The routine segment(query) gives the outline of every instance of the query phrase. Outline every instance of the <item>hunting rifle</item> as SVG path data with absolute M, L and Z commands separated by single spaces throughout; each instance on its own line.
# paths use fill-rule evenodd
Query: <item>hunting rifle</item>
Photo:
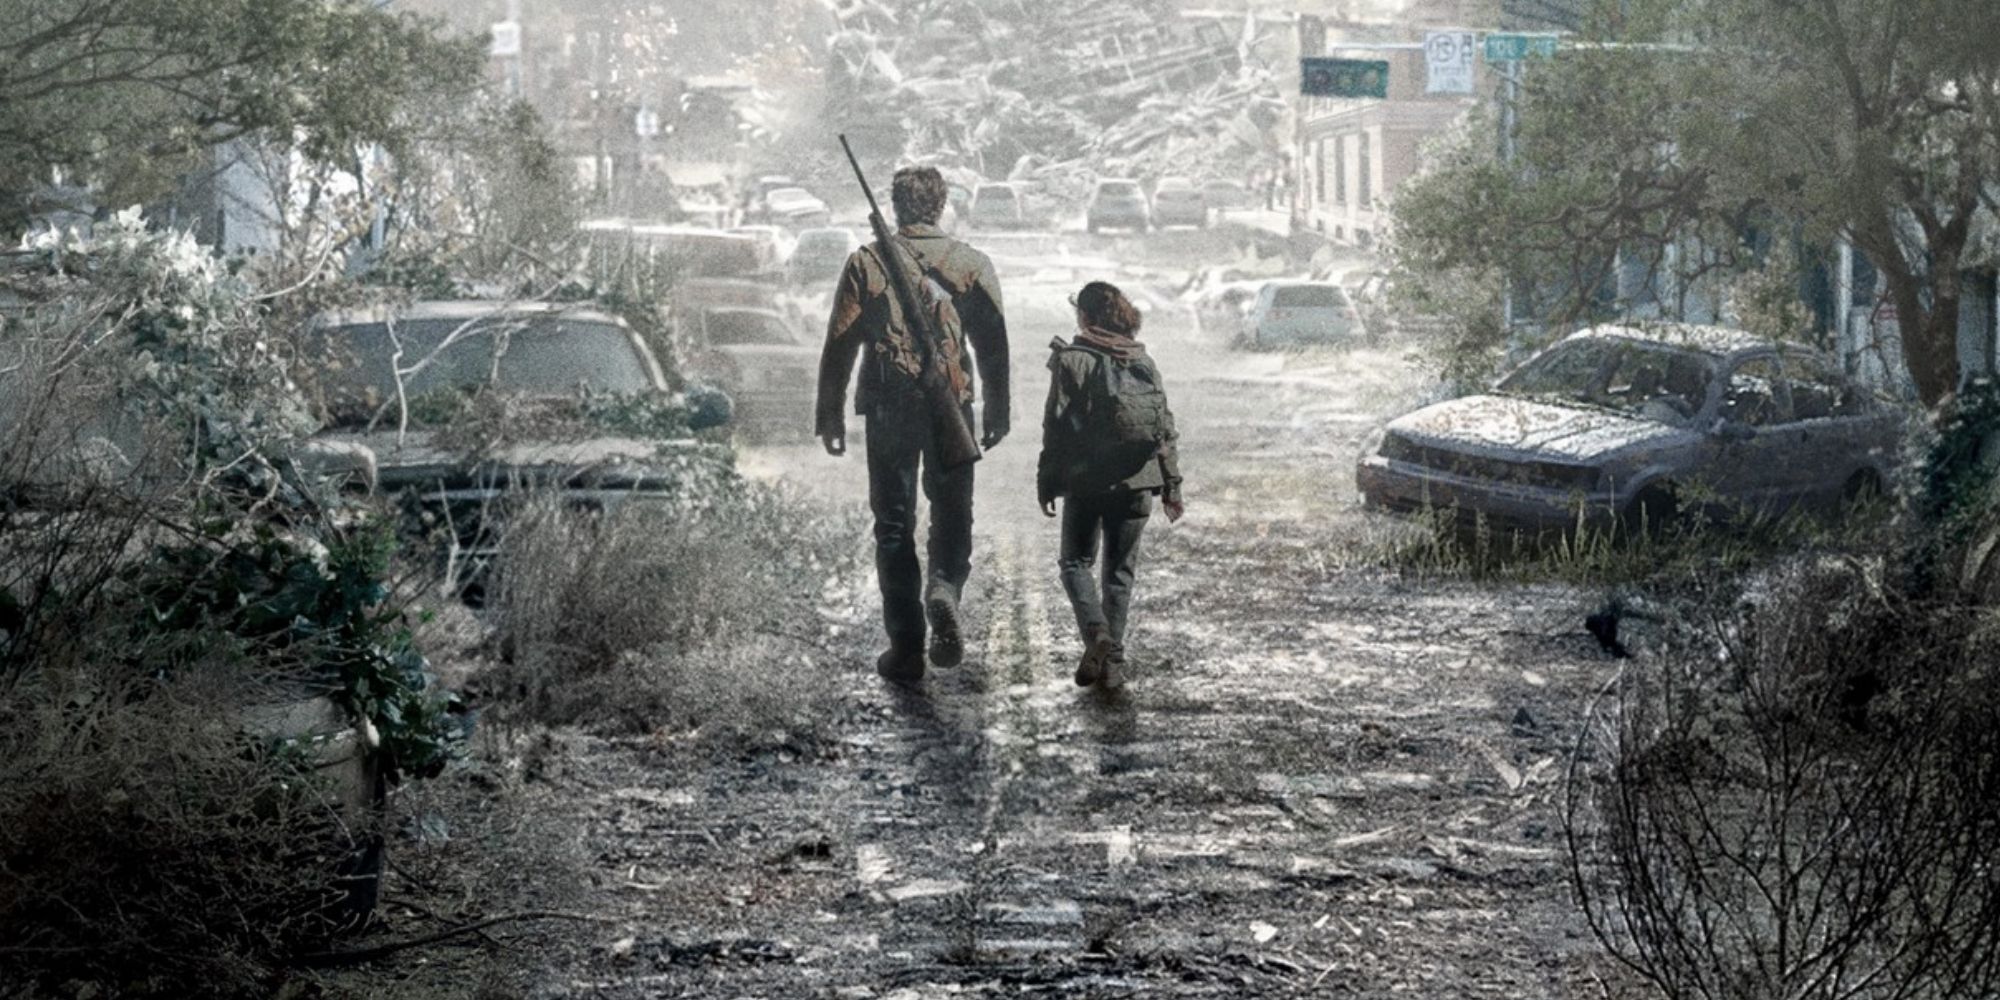
M 949 373 L 945 353 L 955 347 L 945 342 L 917 290 L 921 272 L 909 262 L 915 255 L 890 228 L 881 213 L 875 197 L 844 134 L 839 139 L 870 208 L 870 224 L 877 242 L 879 257 L 919 351 L 921 370 L 918 381 L 930 417 L 942 464 L 948 469 L 979 460 L 982 453 L 966 414 L 964 405 Z

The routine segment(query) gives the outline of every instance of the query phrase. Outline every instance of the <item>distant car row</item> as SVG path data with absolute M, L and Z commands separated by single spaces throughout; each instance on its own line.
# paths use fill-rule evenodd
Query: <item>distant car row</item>
M 632 224 L 619 220 L 594 220 L 583 224 L 590 274 L 602 283 L 622 268 L 641 265 L 691 277 L 784 280 L 798 286 L 834 280 L 848 255 L 862 243 L 854 229 L 829 226 L 794 231 L 771 224 L 749 224 L 725 230 L 691 225 Z
M 1160 180 L 1149 200 L 1139 182 L 1131 179 L 1103 179 L 1097 182 L 1086 210 L 1086 228 L 1094 233 L 1109 229 L 1123 229 L 1143 232 L 1153 228 L 1180 225 L 1201 228 L 1209 224 L 1213 213 L 1247 207 L 1249 199 L 1247 189 L 1235 181 L 1213 180 L 1197 186 L 1186 177 L 1170 176 Z
M 1218 213 L 1249 207 L 1250 195 L 1240 182 L 1217 179 L 1198 184 L 1184 175 L 1161 178 L 1149 196 L 1139 180 L 1103 178 L 1094 185 L 1086 213 L 1086 224 L 1091 232 L 1118 229 L 1142 232 L 1170 226 L 1206 227 Z M 760 225 L 783 233 L 830 227 L 833 216 L 827 204 L 788 176 L 770 175 L 757 178 L 746 191 L 741 230 Z M 948 230 L 1011 230 L 1033 227 L 1038 221 L 1028 208 L 1028 190 L 1014 182 L 996 181 L 967 186 L 953 183 L 942 224 Z M 891 212 L 889 190 L 876 191 L 876 200 L 885 213 Z M 726 211 L 699 220 L 719 224 Z

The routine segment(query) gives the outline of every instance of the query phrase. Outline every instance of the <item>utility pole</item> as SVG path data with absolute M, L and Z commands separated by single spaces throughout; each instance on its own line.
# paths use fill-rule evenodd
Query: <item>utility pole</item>
M 1513 164 L 1516 149 L 1517 109 L 1522 74 L 1525 66 L 1525 61 L 1516 60 L 1502 63 L 1503 92 L 1500 119 L 1499 145 L 1502 164 Z M 1512 332 L 1515 322 L 1515 291 L 1512 274 L 1502 271 L 1502 298 L 1503 330 Z
M 525 51 L 525 39 L 521 39 L 510 61 L 509 74 L 509 92 L 512 97 L 519 98 L 523 97 L 523 76 L 522 67 Z M 522 0 L 507 0 L 508 22 L 514 25 L 517 32 L 522 31 Z

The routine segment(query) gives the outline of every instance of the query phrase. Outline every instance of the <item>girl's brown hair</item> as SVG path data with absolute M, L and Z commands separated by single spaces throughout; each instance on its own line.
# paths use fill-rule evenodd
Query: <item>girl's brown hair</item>
M 1106 282 L 1096 281 L 1086 284 L 1071 301 L 1081 313 L 1085 325 L 1123 336 L 1136 336 L 1142 326 L 1142 317 L 1137 309 L 1119 288 Z

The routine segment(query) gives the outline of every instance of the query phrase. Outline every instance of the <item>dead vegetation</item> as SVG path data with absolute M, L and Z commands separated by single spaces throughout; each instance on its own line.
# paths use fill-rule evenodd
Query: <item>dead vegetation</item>
M 303 403 L 264 344 L 269 331 L 248 287 L 183 236 L 153 233 L 127 216 L 38 250 L 6 284 L 20 304 L 0 318 L 0 553 L 0 917 L 0 993 L 73 982 L 77 991 L 137 996 L 260 995 L 273 968 L 365 916 L 374 899 L 383 782 L 437 773 L 451 755 L 458 730 L 387 600 L 388 550 L 367 511 L 334 504 L 282 458 L 285 443 L 304 428 Z
M 609 513 L 578 511 L 550 501 L 536 502 L 510 525 L 502 557 L 503 573 L 495 609 L 501 662 L 482 680 L 517 712 L 544 725 L 579 725 L 601 733 L 691 732 L 757 740 L 812 739 L 830 723 L 823 704 L 832 687 L 828 634 L 816 611 L 827 589 L 842 585 L 857 552 L 854 525 L 811 510 L 778 492 L 737 481 L 698 515 L 673 516 L 638 502 Z
M 1912 600 L 1876 568 L 1831 560 L 1792 565 L 1755 584 L 1743 602 L 1711 602 L 1669 652 L 1624 671 L 1592 717 L 1575 761 L 1568 818 L 1575 882 L 1592 930 L 1617 960 L 1667 997 L 1733 1000 L 1804 998 L 1940 998 L 1990 995 L 2000 984 L 2000 815 L 2000 772 L 2000 699 L 1994 695 L 1992 639 L 1981 626 L 1991 613 Z
M 0 704 L 0 843 L 0 927 L 12 928 L 0 948 L 0 988 L 22 986 L 13 976 L 97 982 L 122 995 L 254 995 L 274 956 L 324 940 L 352 918 L 368 887 L 351 877 L 369 877 L 370 848 L 377 835 L 368 816 L 343 809 L 339 788 L 297 753 L 269 754 L 241 728 L 245 707 L 285 695 L 256 688 L 233 663 L 159 680 L 135 676 L 121 664 L 75 664 L 17 682 Z

